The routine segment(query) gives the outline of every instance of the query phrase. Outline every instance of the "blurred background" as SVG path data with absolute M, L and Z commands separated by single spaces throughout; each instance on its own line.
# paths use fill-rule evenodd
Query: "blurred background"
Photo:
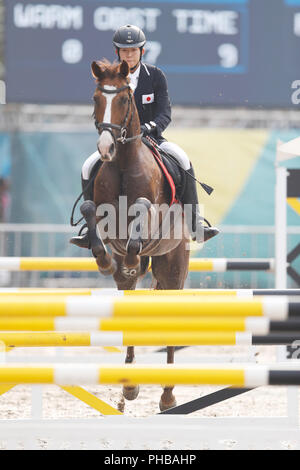
M 199 187 L 199 198 L 209 222 L 221 228 L 221 234 L 192 255 L 202 257 L 249 258 L 274 258 L 274 205 L 275 175 L 274 166 L 277 141 L 286 142 L 300 135 L 300 0 L 225 0 L 153 1 L 45 0 L 0 0 L 0 256 L 88 256 L 87 251 L 69 245 L 68 240 L 76 231 L 68 224 L 73 203 L 81 191 L 80 174 L 82 163 L 96 148 L 97 137 L 92 118 L 94 81 L 90 72 L 91 61 L 105 58 L 112 60 L 116 58 L 112 45 L 112 35 L 119 26 L 129 23 L 141 27 L 148 38 L 144 61 L 159 66 L 167 76 L 172 106 L 172 122 L 164 136 L 184 148 L 194 165 L 198 178 L 216 188 L 210 197 Z M 114 282 L 95 273 L 14 273 L 0 272 L 0 286 L 112 286 Z M 274 287 L 274 275 L 269 272 L 190 273 L 188 283 L 192 287 Z M 300 214 L 288 207 L 288 247 L 290 251 L 300 241 Z M 289 167 L 300 168 L 299 157 L 289 162 Z M 288 287 L 296 287 L 296 281 L 289 278 Z M 296 259 L 293 266 L 300 271 L 300 264 Z

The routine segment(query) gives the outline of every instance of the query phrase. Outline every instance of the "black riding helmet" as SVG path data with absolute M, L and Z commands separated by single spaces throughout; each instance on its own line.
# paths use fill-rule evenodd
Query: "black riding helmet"
M 132 25 L 126 25 L 120 27 L 114 34 L 113 39 L 113 43 L 117 50 L 118 56 L 120 61 L 119 50 L 121 48 L 140 48 L 141 55 L 140 56 L 140 61 L 142 56 L 142 50 L 146 42 L 146 38 L 144 33 L 139 27 Z
M 140 48 L 144 46 L 146 42 L 146 37 L 142 30 L 136 26 L 130 25 L 126 25 L 119 28 L 114 34 L 113 39 L 113 43 L 116 48 Z

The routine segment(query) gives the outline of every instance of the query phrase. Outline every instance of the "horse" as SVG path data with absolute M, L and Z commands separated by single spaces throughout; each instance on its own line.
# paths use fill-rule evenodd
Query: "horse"
M 182 208 L 178 202 L 170 206 L 170 188 L 157 162 L 148 146 L 143 144 L 139 118 L 132 90 L 129 84 L 129 67 L 127 62 L 113 63 L 106 60 L 92 62 L 91 69 L 96 82 L 96 89 L 93 96 L 95 125 L 98 131 L 97 146 L 102 162 L 94 181 L 94 194 L 93 201 L 87 200 L 80 207 L 81 212 L 86 221 L 89 232 L 90 247 L 95 258 L 100 272 L 105 275 L 112 274 L 118 290 L 128 290 L 135 289 L 138 279 L 147 273 L 150 256 L 154 289 L 183 289 L 189 266 L 189 238 L 182 211 L 169 218 L 172 207 Z M 177 405 L 173 390 L 174 386 L 164 387 L 159 404 L 161 412 Z M 123 386 L 123 396 L 129 400 L 137 398 L 139 386 Z M 133 363 L 135 359 L 134 352 L 134 345 L 127 347 L 125 363 Z M 174 363 L 174 346 L 167 346 L 167 363 Z M 162 226 L 165 220 L 171 221 L 167 236 L 163 236 Z M 108 225 L 110 218 L 114 224 L 113 236 L 104 230 Z M 121 206 L 121 201 L 127 200 L 128 214 Z M 111 208 L 118 215 L 108 217 Z M 175 237 L 174 232 L 179 228 L 180 236 Z M 153 219 L 156 223 L 153 229 Z

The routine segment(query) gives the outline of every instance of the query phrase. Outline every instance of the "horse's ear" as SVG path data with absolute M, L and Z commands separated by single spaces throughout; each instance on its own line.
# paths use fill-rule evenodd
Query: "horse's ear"
M 120 67 L 119 71 L 120 75 L 124 77 L 125 79 L 128 76 L 129 72 L 129 66 L 127 62 L 128 61 L 123 60 L 121 64 L 120 63 Z
M 102 77 L 103 73 L 103 71 L 100 66 L 96 61 L 93 61 L 91 65 L 92 72 L 92 76 L 93 74 L 94 78 L 99 79 Z

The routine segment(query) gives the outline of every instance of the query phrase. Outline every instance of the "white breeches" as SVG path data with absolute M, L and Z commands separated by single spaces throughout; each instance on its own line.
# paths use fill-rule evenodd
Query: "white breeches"
M 190 169 L 190 161 L 187 155 L 183 149 L 176 144 L 172 142 L 164 141 L 159 146 L 161 149 L 176 158 L 180 165 L 184 170 L 186 170 Z
M 99 154 L 98 150 L 95 152 L 86 159 L 82 167 L 82 177 L 84 180 L 88 180 L 90 176 L 92 169 L 96 163 L 100 158 L 100 154 Z
M 170 154 L 175 158 L 176 158 L 182 168 L 186 170 L 190 169 L 190 161 L 185 151 L 176 144 L 172 142 L 164 141 L 159 146 L 162 150 Z M 91 174 L 91 172 L 96 162 L 100 159 L 100 155 L 98 150 L 91 155 L 87 158 L 82 167 L 82 177 L 84 180 L 88 180 Z

